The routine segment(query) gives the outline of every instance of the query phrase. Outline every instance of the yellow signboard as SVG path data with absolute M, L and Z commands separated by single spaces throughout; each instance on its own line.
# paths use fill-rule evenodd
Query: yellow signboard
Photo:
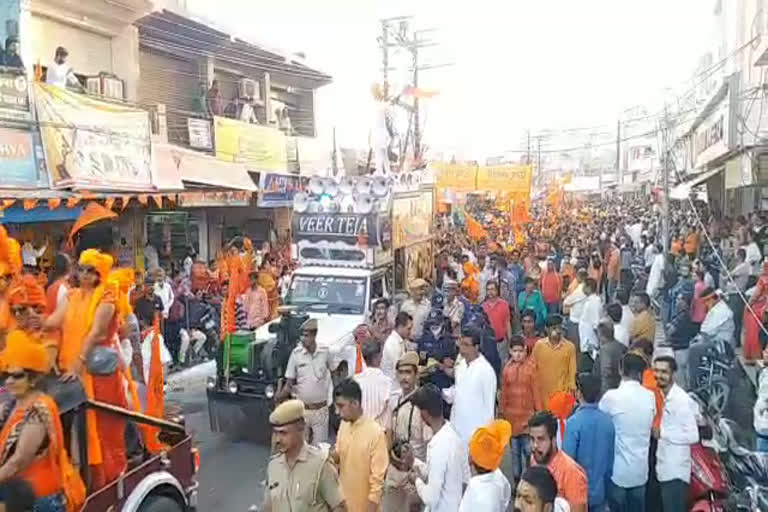
M 243 163 L 251 169 L 259 171 L 268 171 L 287 172 L 287 159 L 286 138 L 283 132 L 270 127 L 246 123 L 238 120 L 220 117 L 214 117 L 215 133 L 215 144 L 216 156 L 223 161 Z
M 447 164 L 442 163 L 434 165 L 437 172 L 436 179 L 436 188 L 450 189 L 453 191 L 464 192 L 475 191 L 475 183 L 477 171 L 477 167 L 473 165 L 453 164 Z
M 477 177 L 476 188 L 480 191 L 513 192 L 530 194 L 532 170 L 530 165 L 506 165 L 500 166 L 479 167 L 477 171 Z

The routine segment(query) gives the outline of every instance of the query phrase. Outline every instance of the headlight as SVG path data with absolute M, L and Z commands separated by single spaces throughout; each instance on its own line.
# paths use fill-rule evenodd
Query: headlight
M 265 388 L 265 394 L 266 398 L 271 399 L 273 398 L 275 394 L 275 390 L 273 385 L 267 385 Z
M 208 377 L 207 380 L 207 388 L 211 390 L 215 388 L 216 386 L 216 382 L 215 378 L 211 377 Z
M 238 391 L 238 386 L 236 382 L 234 381 L 230 381 L 228 387 L 229 392 L 233 394 L 236 394 Z

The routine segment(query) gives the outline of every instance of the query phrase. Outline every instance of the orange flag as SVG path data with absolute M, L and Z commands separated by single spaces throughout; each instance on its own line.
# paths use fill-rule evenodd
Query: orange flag
M 114 197 L 110 197 L 105 200 L 104 207 L 110 210 L 111 210 L 114 204 L 115 200 L 115 198 Z
M 14 204 L 16 200 L 14 199 L 3 199 L 2 201 L 2 205 L 0 206 L 0 210 L 6 209 Z
M 138 195 L 138 197 L 139 202 L 144 206 L 147 206 L 148 202 L 148 197 L 150 197 L 146 194 L 142 194 Z
M 475 219 L 468 215 L 466 215 L 466 220 L 467 234 L 472 238 L 478 240 L 489 237 L 487 231 Z
M 160 319 L 159 312 L 156 310 L 154 318 L 148 383 L 147 384 L 147 405 L 146 414 L 158 418 L 162 418 L 164 413 L 163 368 L 160 353 Z M 158 438 L 159 428 L 153 427 L 146 430 L 146 437 L 145 442 L 148 449 L 151 453 L 158 453 L 163 447 Z
M 121 203 L 122 201 L 121 207 L 121 211 L 125 209 L 128 205 L 130 201 L 131 197 L 130 195 L 124 195 L 122 196 L 121 197 Z
M 80 198 L 76 196 L 72 196 L 74 197 L 69 197 L 67 200 L 67 207 L 70 208 L 74 208 L 80 200 Z
M 528 201 L 517 199 L 513 201 L 511 213 L 511 223 L 516 224 L 525 223 L 530 221 L 530 217 Z
M 53 210 L 59 207 L 61 203 L 61 198 L 52 198 L 48 199 L 48 206 L 50 210 Z
M 162 195 L 153 195 L 151 196 L 158 208 L 162 208 Z
M 37 199 L 24 199 L 23 202 L 23 207 L 25 211 L 30 211 L 28 210 L 34 209 L 37 203 Z

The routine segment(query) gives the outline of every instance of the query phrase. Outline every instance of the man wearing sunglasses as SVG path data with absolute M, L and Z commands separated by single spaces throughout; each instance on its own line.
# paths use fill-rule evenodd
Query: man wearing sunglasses
M 24 336 L 31 341 L 42 345 L 46 351 L 52 368 L 57 355 L 58 346 L 55 339 L 43 331 L 43 316 L 46 305 L 46 299 L 44 290 L 38 283 L 34 276 L 26 274 L 9 290 L 7 298 L 12 317 L 15 321 L 16 329 L 22 332 Z

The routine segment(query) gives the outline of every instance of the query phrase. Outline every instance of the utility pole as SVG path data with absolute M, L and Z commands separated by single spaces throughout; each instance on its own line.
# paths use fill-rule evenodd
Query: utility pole
M 530 130 L 527 130 L 527 147 L 526 160 L 526 164 L 529 165 L 531 164 L 531 141 Z
M 413 112 L 414 120 L 414 161 L 417 161 L 421 159 L 421 139 L 420 116 L 420 110 L 419 95 L 417 94 L 414 98 Z M 412 44 L 413 66 L 413 87 L 418 89 L 419 66 L 419 62 L 418 58 L 419 54 L 419 44 L 420 42 L 418 33 L 414 33 L 413 46 Z
M 621 120 L 617 120 L 616 139 L 616 174 L 618 182 L 618 186 L 617 188 L 621 194 L 623 183 L 623 168 L 621 164 Z
M 541 180 L 543 175 L 541 168 L 541 138 L 540 136 L 537 140 L 537 170 L 536 175 L 538 176 L 539 180 Z
M 383 86 L 385 94 L 388 94 L 388 75 L 389 67 L 388 50 L 389 46 L 388 35 L 388 20 L 381 20 L 382 29 L 381 38 L 382 52 L 383 74 Z
M 669 199 L 670 186 L 669 183 L 670 165 L 669 118 L 668 108 L 665 104 L 662 132 L 663 143 L 662 182 L 663 193 L 662 200 L 662 239 L 664 256 L 666 256 L 669 250 L 670 234 L 670 222 Z

